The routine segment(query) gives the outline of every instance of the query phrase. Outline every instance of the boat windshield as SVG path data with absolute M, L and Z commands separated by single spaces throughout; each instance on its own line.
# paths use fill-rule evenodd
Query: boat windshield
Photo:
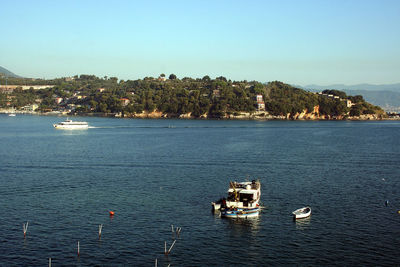
M 242 202 L 249 202 L 253 200 L 253 194 L 240 194 L 240 196 L 239 200 Z

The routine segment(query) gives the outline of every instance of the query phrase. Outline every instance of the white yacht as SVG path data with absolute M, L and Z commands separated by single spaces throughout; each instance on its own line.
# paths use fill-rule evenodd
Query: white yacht
M 73 121 L 67 118 L 68 119 L 64 121 L 56 124 L 53 124 L 54 128 L 58 129 L 75 130 L 79 130 L 88 129 L 88 123 L 86 122 L 77 121 Z

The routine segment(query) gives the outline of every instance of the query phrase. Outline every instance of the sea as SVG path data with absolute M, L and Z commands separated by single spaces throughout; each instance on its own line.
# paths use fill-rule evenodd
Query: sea
M 87 121 L 90 126 L 88 130 L 56 130 L 52 124 L 63 121 L 65 117 L 21 115 L 10 117 L 3 114 L 0 119 L 0 266 L 113 266 L 385 266 L 399 266 L 400 260 L 400 121 L 269 121 L 141 119 L 127 119 L 73 116 L 72 120 Z M 263 209 L 259 217 L 246 219 L 226 219 L 211 211 L 211 203 L 226 195 L 230 181 L 243 181 L 259 179 L 261 183 Z M 294 221 L 291 212 L 305 206 L 310 206 L 313 214 L 307 219 Z

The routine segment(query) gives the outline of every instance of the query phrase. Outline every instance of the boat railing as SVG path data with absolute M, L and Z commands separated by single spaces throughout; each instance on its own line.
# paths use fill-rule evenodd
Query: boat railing
M 250 188 L 254 190 L 258 190 L 260 187 L 260 183 L 257 179 L 257 181 L 253 180 L 251 183 L 244 183 L 232 182 L 232 180 L 229 184 L 229 188 L 232 189 L 236 189 L 241 188 L 246 189 L 247 186 L 250 185 Z

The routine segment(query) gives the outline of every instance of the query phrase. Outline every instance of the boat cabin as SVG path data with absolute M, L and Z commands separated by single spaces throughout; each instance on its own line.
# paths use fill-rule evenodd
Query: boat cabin
M 260 197 L 260 183 L 254 180 L 251 182 L 241 182 L 243 183 L 231 182 L 230 187 L 228 191 L 228 196 L 226 200 L 226 207 L 250 208 L 254 208 L 258 204 Z

